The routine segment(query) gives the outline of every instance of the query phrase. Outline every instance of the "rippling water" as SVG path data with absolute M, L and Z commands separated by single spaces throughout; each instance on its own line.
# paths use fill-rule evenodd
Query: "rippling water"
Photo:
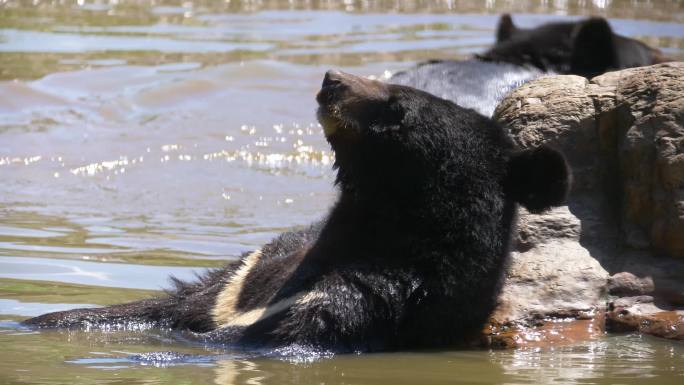
M 683 358 L 684 346 L 647 338 L 633 337 L 609 337 L 596 341 L 554 348 L 511 351 L 475 351 L 413 352 L 386 354 L 349 355 L 330 358 L 315 356 L 288 356 L 286 352 L 273 352 L 266 356 L 258 356 L 179 344 L 164 333 L 81 332 L 51 331 L 38 334 L 21 330 L 7 322 L 0 325 L 0 341 L 4 346 L 0 368 L 0 380 L 5 376 L 7 383 L 74 384 L 112 383 L 133 384 L 209 384 L 226 385 L 249 384 L 393 384 L 581 384 L 670 385 L 679 384 L 684 376 Z
M 499 12 L 515 12 L 515 21 L 522 26 L 595 14 L 608 16 L 616 32 L 641 39 L 680 60 L 684 57 L 684 7 L 681 1 L 494 1 L 170 1 L 166 0 L 32 1 L 4 0 L 0 2 L 0 298 L 0 319 L 16 319 L 75 305 L 99 305 L 144 297 L 166 285 L 167 274 L 190 278 L 196 269 L 220 265 L 269 240 L 275 233 L 322 218 L 335 197 L 331 167 L 333 156 L 315 119 L 315 95 L 325 70 L 332 67 L 382 79 L 421 60 L 432 58 L 464 58 L 491 45 Z M 172 350 L 206 355 L 214 351 L 176 344 L 166 336 L 71 333 L 28 333 L 8 324 L 1 330 L 0 377 L 4 383 L 71 383 L 77 374 L 87 383 L 127 377 L 127 383 L 177 382 L 223 383 L 291 382 L 299 375 L 304 383 L 435 383 L 456 378 L 468 383 L 530 383 L 537 377 L 562 382 L 610 383 L 606 378 L 621 378 L 622 383 L 674 383 L 684 379 L 681 345 L 623 337 L 553 351 L 465 352 L 345 357 L 305 364 L 265 359 L 211 359 L 188 366 L 164 369 L 118 359 L 130 352 Z

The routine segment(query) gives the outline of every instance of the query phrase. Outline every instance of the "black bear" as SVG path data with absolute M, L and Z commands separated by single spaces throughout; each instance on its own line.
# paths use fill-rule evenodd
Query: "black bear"
M 328 71 L 317 96 L 319 121 L 334 152 L 339 197 L 326 219 L 303 230 L 286 233 L 237 262 L 210 273 L 195 283 L 181 283 L 165 297 L 97 309 L 80 309 L 43 315 L 25 322 L 38 327 L 62 327 L 97 326 L 138 328 L 152 326 L 189 330 L 199 339 L 243 347 L 280 347 L 294 344 L 339 352 L 373 351 L 458 345 L 479 332 L 494 307 L 504 270 L 517 201 L 535 213 L 563 203 L 569 187 L 569 172 L 563 155 L 547 146 L 517 151 L 505 130 L 490 119 L 425 92 L 408 87 L 384 83 L 335 71 Z
M 423 63 L 414 68 L 396 74 L 388 81 L 414 87 L 452 101 L 462 106 L 475 109 L 486 116 L 491 116 L 496 106 L 508 92 L 527 82 L 545 74 L 571 74 L 592 77 L 610 70 L 655 64 L 666 61 L 660 52 L 636 40 L 615 34 L 604 18 L 592 18 L 580 21 L 548 23 L 532 29 L 523 29 L 515 26 L 510 16 L 506 14 L 500 18 L 495 45 L 487 51 L 471 59 L 461 61 L 447 60 L 436 60 Z
M 533 67 L 500 62 L 490 62 L 475 58 L 461 61 L 449 60 L 434 60 L 419 64 L 414 68 L 396 73 L 389 79 L 390 83 L 409 86 L 426 91 L 434 95 L 451 101 L 463 107 L 471 108 L 486 116 L 492 116 L 496 107 L 509 92 L 529 81 L 544 75 L 546 72 Z
M 594 77 L 610 70 L 614 70 L 656 64 L 667 60 L 659 50 L 652 48 L 637 40 L 615 34 L 605 18 L 595 17 L 579 21 L 549 23 L 530 29 L 517 28 L 509 14 L 504 14 L 498 24 L 496 45 L 478 57 L 484 60 L 497 61 L 522 65 L 531 65 L 541 70 L 564 74 L 572 74 L 588 77 Z

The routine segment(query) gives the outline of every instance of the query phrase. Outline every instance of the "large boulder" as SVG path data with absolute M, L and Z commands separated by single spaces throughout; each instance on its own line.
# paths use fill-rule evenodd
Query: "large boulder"
M 676 339 L 683 339 L 684 307 L 684 63 L 667 63 L 607 73 L 590 80 L 572 75 L 544 77 L 526 84 L 510 93 L 497 107 L 493 118 L 508 127 L 517 144 L 523 149 L 547 142 L 562 149 L 574 172 L 574 181 L 566 212 L 558 209 L 542 215 L 522 213 L 508 276 L 493 319 L 495 325 L 527 324 L 535 325 L 534 319 L 552 319 L 554 315 L 582 318 L 588 313 L 606 315 L 608 328 L 617 331 L 639 331 Z

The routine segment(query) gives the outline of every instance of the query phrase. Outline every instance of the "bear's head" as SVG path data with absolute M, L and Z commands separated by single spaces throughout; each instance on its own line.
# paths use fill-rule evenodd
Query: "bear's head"
M 570 180 L 570 172 L 564 158 L 558 151 L 546 146 L 520 151 L 516 150 L 506 131 L 490 119 L 471 110 L 462 108 L 453 103 L 416 89 L 363 78 L 337 71 L 327 71 L 317 99 L 319 105 L 318 116 L 327 138 L 336 155 L 337 181 L 343 196 L 374 206 L 393 206 L 408 210 L 417 209 L 420 217 L 435 215 L 438 219 L 452 211 L 461 215 L 460 221 L 466 222 L 474 216 L 502 215 L 506 202 L 519 202 L 531 211 L 538 212 L 562 203 L 568 191 Z

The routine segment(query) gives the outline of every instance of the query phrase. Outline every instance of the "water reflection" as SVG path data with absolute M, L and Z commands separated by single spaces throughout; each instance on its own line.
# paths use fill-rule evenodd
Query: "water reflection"
M 446 383 L 483 384 L 615 384 L 671 384 L 684 374 L 681 364 L 684 354 L 682 347 L 653 340 L 644 341 L 635 337 L 613 337 L 604 340 L 549 350 L 527 349 L 512 351 L 474 352 L 459 352 L 420 354 L 407 353 L 352 356 L 338 356 L 333 359 L 323 359 L 305 363 L 279 360 L 260 359 L 244 360 L 219 360 L 215 369 L 215 385 L 296 383 L 303 384 L 442 384 Z
M 151 65 L 183 63 L 206 66 L 259 59 L 308 64 L 362 65 L 371 62 L 411 62 L 437 57 L 459 58 L 482 49 L 493 41 L 493 29 L 500 11 L 517 12 L 516 22 L 523 26 L 535 25 L 545 20 L 561 19 L 561 15 L 581 15 L 600 14 L 613 18 L 650 19 L 647 23 L 614 21 L 617 32 L 639 37 L 677 57 L 682 57 L 682 32 L 677 23 L 682 4 L 676 0 L 660 1 L 656 6 L 650 1 L 620 1 L 595 5 L 587 2 L 509 1 L 459 1 L 457 5 L 443 1 L 354 1 L 349 3 L 318 1 L 201 2 L 188 11 L 184 6 L 192 2 L 156 1 L 123 1 L 109 5 L 110 11 L 88 9 L 69 1 L 41 3 L 37 6 L 25 6 L 23 2 L 11 0 L 0 4 L 0 79 L 37 78 L 53 72 L 116 65 Z M 174 5 L 159 13 L 158 4 Z M 536 12 L 546 13 L 543 19 L 531 14 Z
M 71 303 L 53 304 L 26 302 L 8 299 L 0 299 L 0 314 L 5 315 L 9 315 L 25 317 L 34 317 L 49 312 L 63 311 L 76 308 L 87 308 L 97 306 L 90 304 L 75 304 Z
M 14 368 L 6 372 L 10 381 L 26 380 L 28 375 L 14 370 L 25 368 L 42 384 L 62 383 L 60 379 L 75 375 L 92 384 L 108 383 L 114 374 L 123 381 L 156 383 L 162 375 L 166 384 L 195 383 L 213 383 L 218 385 L 265 384 L 440 384 L 451 383 L 474 384 L 675 384 L 684 374 L 684 346 L 661 340 L 631 336 L 614 336 L 595 341 L 547 349 L 525 349 L 513 351 L 479 351 L 417 352 L 330 356 L 316 356 L 300 352 L 295 355 L 263 354 L 226 350 L 208 346 L 195 346 L 178 341 L 179 336 L 163 331 L 150 330 L 144 333 L 135 331 L 42 331 L 32 334 L 10 322 L 0 322 L 0 342 L 5 348 L 0 354 L 0 370 Z M 51 349 L 36 357 L 35 349 L 45 346 Z M 32 357 L 52 364 L 38 367 Z
M 523 374 L 528 377 L 540 379 L 539 383 L 562 382 L 566 383 L 629 384 L 667 384 L 675 378 L 684 375 L 684 369 L 681 365 L 684 359 L 684 351 L 681 346 L 671 344 L 646 337 L 632 336 L 614 336 L 588 343 L 554 349 L 550 351 L 538 350 L 520 350 L 505 354 L 493 355 L 494 362 L 500 363 L 504 368 L 506 374 Z
M 79 13 L 93 17 L 129 18 L 140 23 L 156 18 L 168 21 L 180 21 L 208 11 L 217 12 L 245 12 L 250 13 L 268 10 L 332 10 L 363 13 L 376 12 L 448 12 L 456 10 L 463 12 L 509 12 L 532 11 L 540 13 L 580 12 L 584 13 L 613 12 L 622 17 L 626 16 L 655 18 L 662 17 L 674 17 L 667 10 L 678 9 L 678 0 L 663 0 L 656 3 L 648 0 L 581 0 L 577 1 L 557 0 L 522 0 L 518 1 L 500 0 L 459 0 L 426 0 L 422 1 L 400 0 L 347 0 L 341 1 L 319 0 L 308 1 L 286 0 L 235 0 L 218 2 L 210 0 L 179 1 L 175 0 L 64 0 L 60 1 L 34 0 L 32 6 L 47 14 L 51 13 L 56 17 Z M 2 3 L 10 10 L 22 9 L 23 0 L 6 0 Z
M 172 275 L 178 279 L 187 280 L 195 279 L 196 275 L 202 273 L 205 269 L 196 269 L 176 267 L 138 266 L 123 264 L 115 264 L 52 259 L 15 257 L 8 257 L 0 256 L 0 278 L 5 278 L 29 280 L 55 281 L 96 286 L 159 290 L 169 286 L 169 276 Z M 0 314 L 14 314 L 12 313 L 1 313 Z
M 0 40 L 5 42 L 0 45 L 0 52 L 80 53 L 94 51 L 139 51 L 176 52 L 199 53 L 228 52 L 240 50 L 263 51 L 274 48 L 269 44 L 251 42 L 242 44 L 231 42 L 201 42 L 183 41 L 143 36 L 138 38 L 130 36 L 123 37 L 111 36 L 86 35 L 82 33 L 75 34 L 63 32 L 59 33 L 53 32 L 49 33 L 7 29 L 0 31 Z M 95 62 L 96 66 L 103 64 Z M 112 62 L 105 62 L 109 66 Z

